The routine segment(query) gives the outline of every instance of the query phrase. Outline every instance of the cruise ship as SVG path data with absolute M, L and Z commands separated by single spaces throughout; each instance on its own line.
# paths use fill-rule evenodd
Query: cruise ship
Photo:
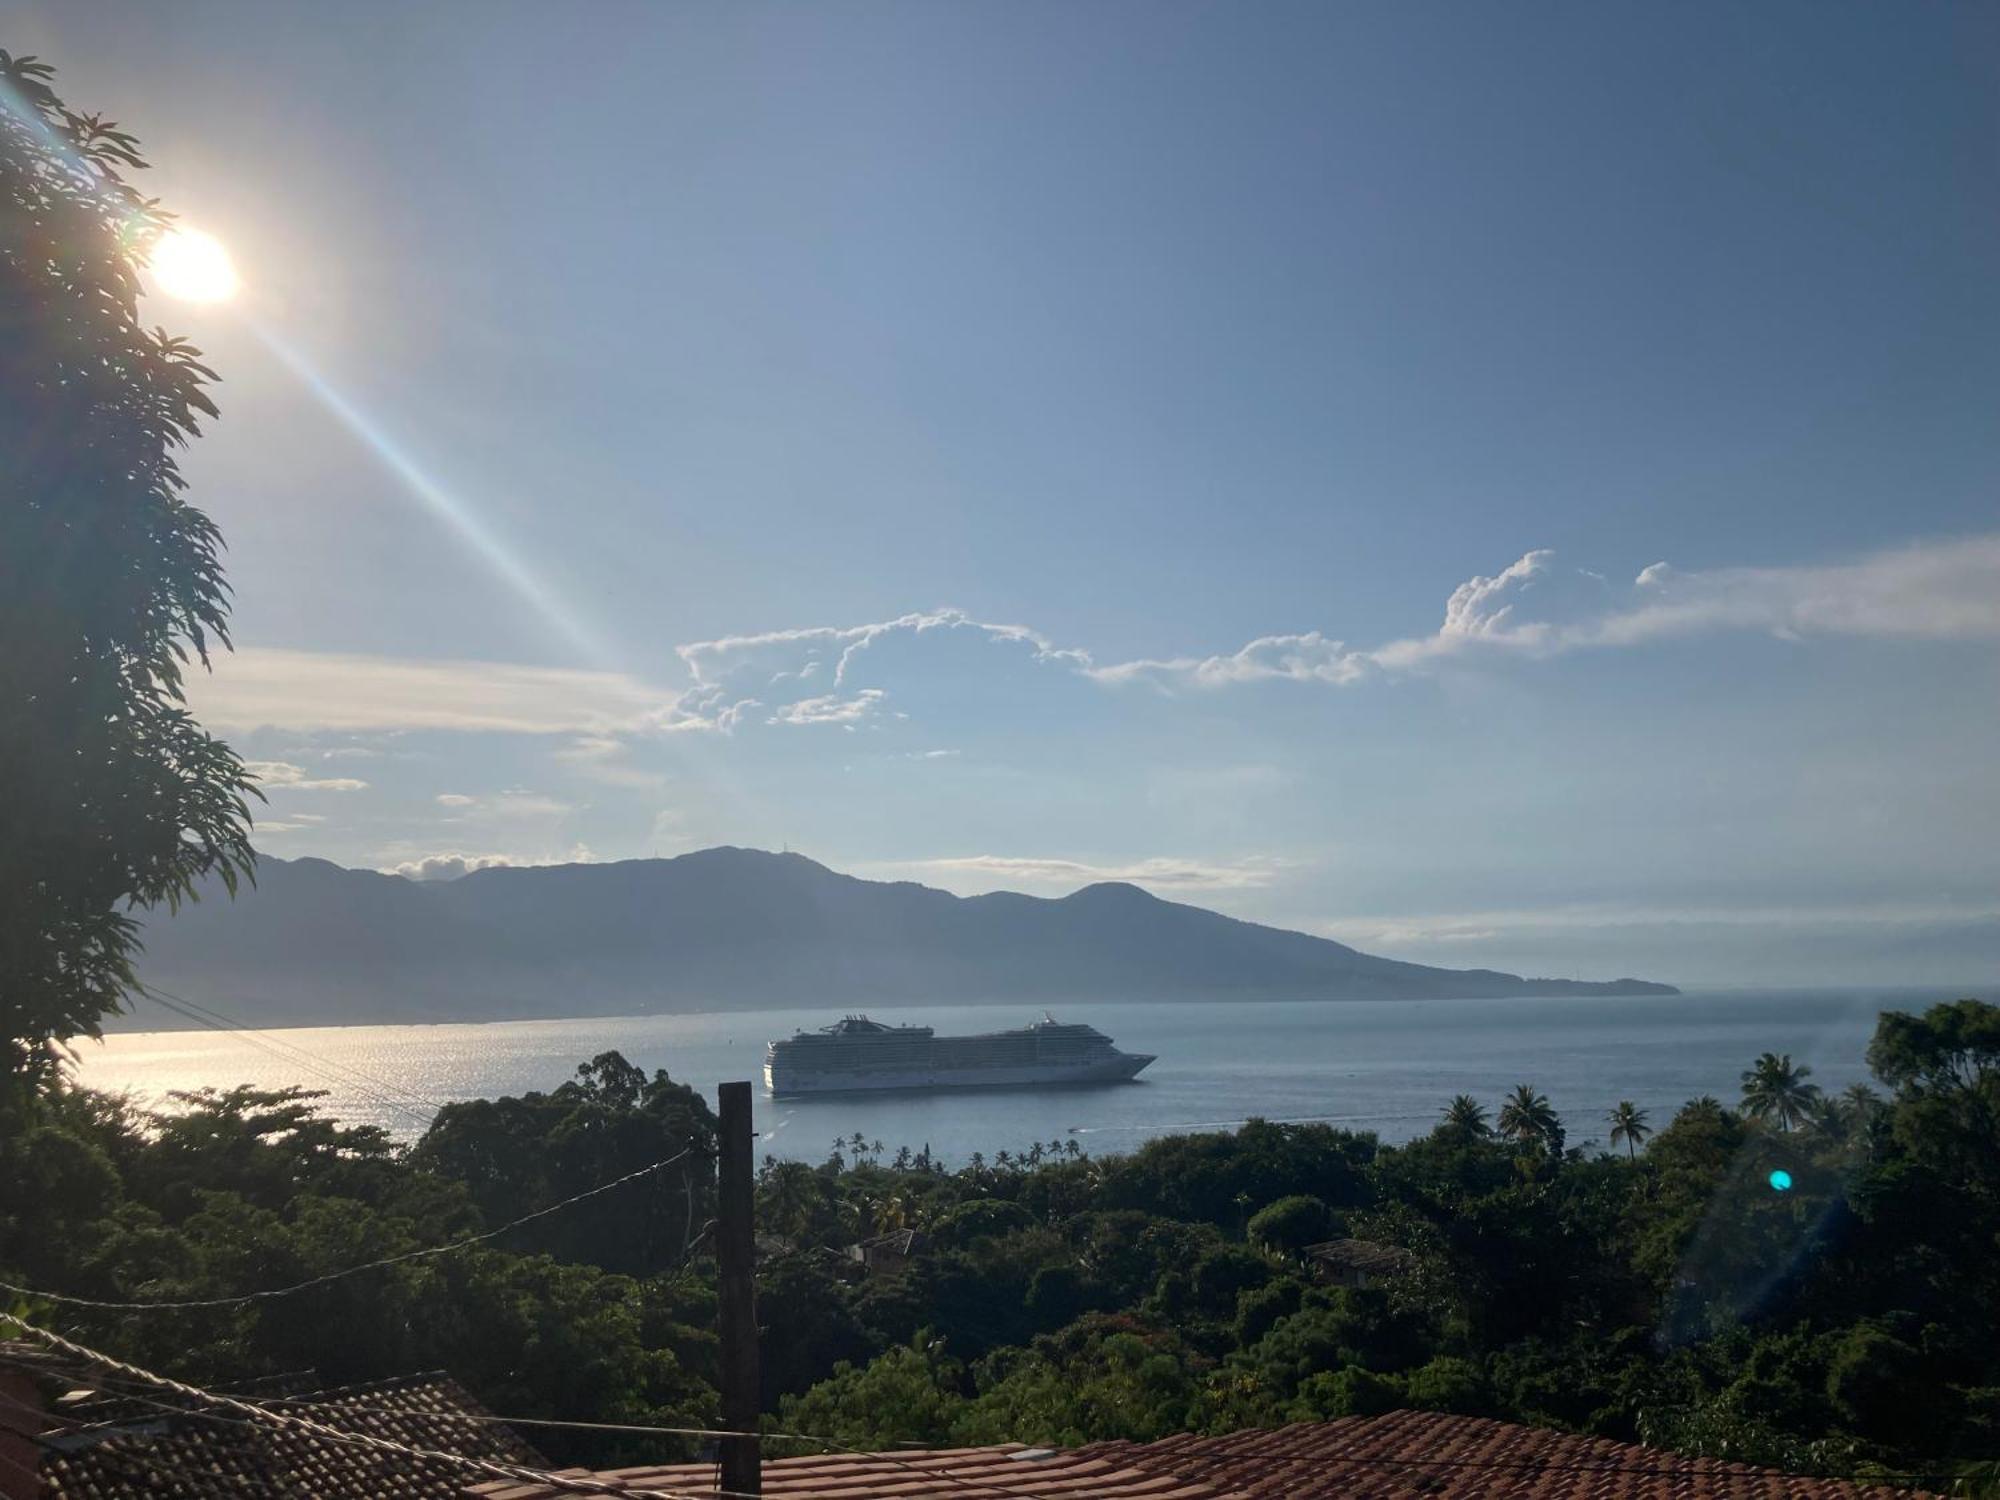
M 835 1092 L 1112 1083 L 1130 1080 L 1156 1059 L 1151 1055 L 1118 1052 L 1109 1038 L 1089 1025 L 1060 1023 L 1047 1014 L 1027 1028 L 968 1036 L 937 1036 L 932 1027 L 886 1025 L 863 1015 L 850 1015 L 830 1026 L 768 1043 L 764 1076 L 771 1095 L 783 1097 Z

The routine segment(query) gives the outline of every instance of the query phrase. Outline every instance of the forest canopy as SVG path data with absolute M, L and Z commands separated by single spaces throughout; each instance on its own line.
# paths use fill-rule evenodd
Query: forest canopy
M 1702 1097 L 1602 1153 L 1570 1148 L 1533 1087 L 1443 1103 L 1436 1128 L 1404 1146 L 1327 1125 L 1251 1122 L 1231 1133 L 1163 1137 L 1127 1155 L 1090 1158 L 1063 1141 L 949 1167 L 918 1152 L 845 1138 L 819 1163 L 766 1160 L 758 1180 L 763 1407 L 775 1425 L 852 1446 L 1142 1438 L 1410 1407 L 1483 1414 L 1818 1474 L 1977 1476 L 2000 1458 L 2000 1358 L 1988 1333 L 2000 1317 L 2000 1008 L 1969 1000 L 1882 1019 L 1870 1057 L 1885 1089 L 1823 1095 L 1805 1068 L 1778 1054 L 1749 1061 L 1737 1103 Z M 48 1095 L 0 1146 L 0 1280 L 115 1302 L 226 1296 L 290 1283 L 490 1229 L 685 1150 L 676 1165 L 459 1252 L 373 1270 L 282 1298 L 217 1310 L 124 1312 L 16 1300 L 15 1311 L 142 1363 L 216 1382 L 309 1366 L 338 1381 L 446 1367 L 497 1410 L 522 1417 L 714 1425 L 713 1114 L 692 1090 L 607 1053 L 551 1093 L 449 1106 L 413 1144 L 323 1118 L 309 1093 L 242 1090 L 181 1096 L 159 1114 L 69 1087 Z M 565 1462 L 660 1456 L 661 1440 L 556 1435 L 547 1444 Z M 853 1247 L 906 1229 L 908 1254 L 861 1264 Z

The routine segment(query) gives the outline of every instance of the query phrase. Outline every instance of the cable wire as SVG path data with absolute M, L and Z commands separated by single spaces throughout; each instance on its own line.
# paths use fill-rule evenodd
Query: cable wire
M 288 1412 L 276 1412 L 158 1374 L 73 1341 L 2 1310 L 0 1317 L 51 1347 L 102 1368 L 203 1403 L 241 1413 L 249 1424 L 283 1428 L 308 1433 L 325 1441 L 359 1447 L 383 1454 L 453 1464 L 513 1482 L 547 1484 L 579 1493 L 664 1500 L 705 1500 L 686 1491 L 611 1483 L 591 1477 L 565 1475 L 528 1466 L 476 1458 L 404 1444 L 370 1434 L 352 1432 Z M 188 1416 L 214 1420 L 209 1413 L 187 1412 Z
M 542 1427 L 632 1435 L 643 1434 L 720 1439 L 748 1437 L 804 1443 L 815 1448 L 820 1454 L 868 1459 L 912 1474 L 1004 1500 L 1050 1500 L 1041 1491 L 996 1480 L 974 1480 L 943 1469 L 927 1467 L 884 1451 L 856 1448 L 806 1434 L 776 1430 L 759 1431 L 651 1424 L 628 1424 L 498 1416 L 488 1413 L 410 1411 L 402 1408 L 364 1407 L 342 1404 L 338 1413 L 527 1427 Z M 99 1384 L 112 1386 L 142 1404 L 193 1419 L 254 1427 L 255 1423 L 186 1408 L 131 1393 L 132 1380 L 94 1377 Z M 319 1406 L 312 1396 L 267 1398 L 256 1402 L 217 1397 L 232 1404 L 263 1408 L 286 1405 Z M 547 1474 L 542 1481 L 575 1493 L 591 1492 L 566 1473 Z M 700 1495 L 734 1498 L 740 1493 L 709 1485 Z M 156 1387 L 167 1377 L 152 1377 L 146 1384 Z M 619 1492 L 643 1496 L 651 1491 L 634 1490 Z
M 445 1108 L 445 1101 L 438 1101 L 373 1074 L 355 1064 L 320 1056 L 309 1049 L 287 1040 L 276 1029 L 256 1026 L 213 1005 L 196 1001 L 154 985 L 140 985 L 141 992 L 149 997 L 186 1008 L 247 1036 L 292 1053 L 318 1066 L 332 1069 L 372 1088 L 381 1094 L 434 1110 Z
M 287 1065 L 300 1069 L 321 1081 L 354 1094 L 367 1103 L 399 1113 L 428 1129 L 443 1105 L 403 1091 L 348 1066 L 323 1059 L 213 1010 L 154 987 L 140 986 L 140 993 L 157 1005 L 211 1031 L 235 1036 Z M 324 1070 L 335 1067 L 350 1076 L 344 1078 Z
M 317 1276 L 289 1286 L 215 1298 L 167 1300 L 102 1300 L 40 1290 L 0 1280 L 0 1289 L 28 1298 L 64 1305 L 112 1311 L 183 1310 L 237 1306 L 256 1301 L 280 1298 L 372 1270 L 454 1252 L 497 1238 L 514 1229 L 669 1167 L 694 1152 L 691 1146 L 672 1156 L 520 1217 L 498 1227 L 440 1245 L 405 1252 Z

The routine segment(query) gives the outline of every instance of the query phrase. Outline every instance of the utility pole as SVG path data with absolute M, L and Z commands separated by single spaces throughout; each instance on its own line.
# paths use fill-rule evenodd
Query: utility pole
M 722 1427 L 750 1435 L 720 1439 L 721 1490 L 744 1495 L 761 1495 L 761 1441 L 755 1434 L 759 1418 L 759 1368 L 754 1277 L 754 1208 L 750 1082 L 721 1083 L 718 1092 L 719 1144 L 717 1231 L 719 1274 L 718 1320 Z

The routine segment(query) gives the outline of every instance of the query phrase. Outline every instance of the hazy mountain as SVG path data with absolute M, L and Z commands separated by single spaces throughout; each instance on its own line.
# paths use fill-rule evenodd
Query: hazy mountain
M 423 883 L 312 859 L 261 861 L 257 884 L 230 901 L 219 893 L 147 924 L 143 979 L 246 1018 L 288 1023 L 471 1020 L 797 1006 L 837 1010 L 869 1005 L 1164 998 L 1422 998 L 1564 993 L 1671 994 L 1673 987 L 1626 979 L 1600 983 L 1524 978 L 1494 971 L 1433 968 L 1372 957 L 1333 941 L 1241 921 L 1155 897 L 1129 884 L 1097 884 L 1056 900 L 1003 892 L 966 898 L 916 884 L 872 882 L 840 874 L 798 855 L 719 847 L 671 859 L 483 870 L 452 881 Z M 148 1006 L 134 1022 L 161 1025 L 161 1012 Z

